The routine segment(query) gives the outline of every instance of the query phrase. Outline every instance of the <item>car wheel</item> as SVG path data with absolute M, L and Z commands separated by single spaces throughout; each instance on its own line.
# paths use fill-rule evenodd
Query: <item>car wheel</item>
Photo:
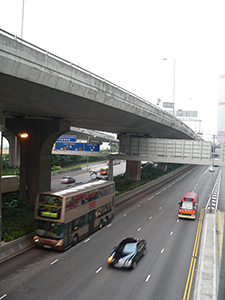
M 78 236 L 79 235 L 75 234 L 73 240 L 73 245 L 75 246 L 78 242 Z
M 146 253 L 146 249 L 144 249 L 142 255 L 143 256 L 145 256 Z
M 108 217 L 106 217 L 104 221 L 106 226 L 107 223 L 108 225 Z
M 99 224 L 99 230 L 102 229 L 103 225 L 103 221 L 101 220 Z
M 132 265 L 132 269 L 135 269 L 137 264 L 135 260 Z

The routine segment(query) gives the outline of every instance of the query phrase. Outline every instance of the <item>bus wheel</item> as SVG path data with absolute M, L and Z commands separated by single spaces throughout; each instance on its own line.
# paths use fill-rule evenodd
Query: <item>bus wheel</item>
M 105 221 L 104 219 L 105 225 L 108 224 L 108 217 L 106 215 Z
M 79 235 L 75 234 L 73 240 L 73 245 L 76 245 L 78 242 L 78 236 Z
M 99 224 L 99 230 L 102 229 L 103 225 L 103 221 L 101 220 Z

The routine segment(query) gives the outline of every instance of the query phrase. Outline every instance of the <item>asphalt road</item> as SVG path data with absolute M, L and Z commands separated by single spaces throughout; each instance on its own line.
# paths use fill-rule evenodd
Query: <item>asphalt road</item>
M 77 175 L 72 176 L 76 181 L 76 183 L 85 183 L 91 180 L 96 178 L 95 174 L 91 176 L 89 172 L 85 172 L 85 167 L 84 169 L 84 173 Z M 62 184 L 59 179 L 56 179 L 51 181 L 51 189 L 54 190 L 64 189 L 70 187 L 74 186 L 76 184 Z M 125 171 L 126 166 L 126 162 L 124 161 L 119 164 L 113 166 L 113 175 L 116 176 L 119 174 L 124 173 Z M 93 170 L 97 172 L 102 168 L 108 167 L 106 163 L 99 163 L 91 166 L 91 170 Z M 99 172 L 97 175 L 98 177 L 102 177 L 103 179 L 107 176 L 101 176 Z
M 183 299 L 197 228 L 198 220 L 177 219 L 178 202 L 186 191 L 194 191 L 199 194 L 199 211 L 205 206 L 219 167 L 214 174 L 208 172 L 206 166 L 200 166 L 175 180 L 159 189 L 152 189 L 116 207 L 115 216 L 111 224 L 93 234 L 75 246 L 62 253 L 34 248 L 19 255 L 1 264 L 0 271 L 0 299 L 20 300 L 43 299 L 109 300 L 178 300 Z M 107 267 L 107 258 L 114 247 L 126 236 L 133 236 L 147 239 L 147 253 L 140 261 L 135 270 L 124 270 Z

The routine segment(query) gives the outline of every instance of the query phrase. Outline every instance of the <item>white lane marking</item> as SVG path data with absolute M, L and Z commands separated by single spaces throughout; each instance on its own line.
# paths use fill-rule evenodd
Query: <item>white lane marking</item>
M 155 197 L 153 196 L 149 198 L 148 201 L 149 201 Z
M 159 209 L 162 209 L 162 207 L 159 207 Z
M 138 205 L 138 209 L 140 206 L 142 205 Z
M 162 192 L 160 190 L 158 193 L 155 194 L 158 195 Z
M 148 282 L 151 276 L 152 275 L 148 275 L 145 281 Z
M 149 219 L 150 221 L 152 218 L 152 216 L 150 216 Z
M 86 243 L 91 240 L 90 239 L 90 238 L 88 238 L 83 242 Z
M 0 297 L 0 300 L 6 297 L 7 295 L 8 294 L 4 294 L 4 295 Z
M 168 188 L 171 187 L 171 183 L 169 186 L 168 184 Z
M 177 222 L 179 222 L 179 219 L 177 219 Z
M 123 216 L 123 217 L 127 216 L 127 214 L 126 212 Z
M 161 251 L 161 253 L 163 253 L 165 249 L 163 248 Z
M 163 191 L 167 190 L 167 188 L 164 188 Z
M 111 222 L 110 224 L 107 225 L 108 228 L 112 226 Z
M 96 272 L 96 274 L 100 272 L 102 269 L 102 267 L 100 267 Z
M 140 228 L 139 227 L 137 231 L 140 231 L 142 229 Z
M 171 230 L 170 235 L 173 235 L 173 231 L 172 232 Z
M 56 260 L 50 263 L 50 265 L 53 265 L 54 263 L 58 262 L 58 259 L 56 259 Z

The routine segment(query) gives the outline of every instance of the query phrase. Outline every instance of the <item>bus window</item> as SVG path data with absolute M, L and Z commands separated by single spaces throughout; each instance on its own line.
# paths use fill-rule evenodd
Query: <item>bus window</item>
M 47 217 L 53 219 L 60 219 L 62 206 L 62 201 L 61 197 L 57 197 L 49 195 L 40 195 L 40 197 L 38 203 L 38 215 L 41 217 Z
M 84 227 L 84 226 L 88 225 L 88 214 L 85 214 L 85 215 L 81 217 L 80 222 L 80 228 Z

